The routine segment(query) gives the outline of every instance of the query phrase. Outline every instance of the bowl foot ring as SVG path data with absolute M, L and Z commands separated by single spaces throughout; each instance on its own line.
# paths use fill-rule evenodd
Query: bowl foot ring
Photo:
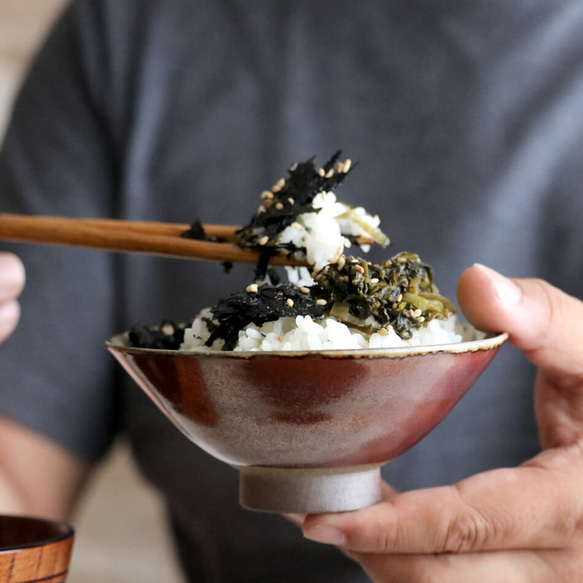
M 317 513 L 355 510 L 381 502 L 381 481 L 379 464 L 366 466 L 335 468 L 279 468 L 259 466 L 234 466 L 240 473 L 239 487 L 240 503 L 243 507 L 253 510 L 273 512 L 298 513 Z

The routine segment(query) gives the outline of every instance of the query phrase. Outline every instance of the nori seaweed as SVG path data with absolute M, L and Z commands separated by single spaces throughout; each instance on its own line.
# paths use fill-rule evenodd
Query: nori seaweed
M 301 292 L 299 288 L 292 284 L 284 284 L 276 286 L 268 284 L 261 284 L 256 292 L 233 292 L 221 299 L 217 305 L 211 309 L 212 317 L 205 320 L 211 333 L 206 343 L 209 347 L 218 339 L 225 340 L 222 350 L 232 350 L 237 344 L 239 331 L 252 322 L 259 327 L 268 322 L 277 320 L 283 317 L 295 317 L 299 315 L 309 315 L 313 318 L 319 318 L 324 315 L 325 307 L 316 303 L 318 299 L 309 294 Z M 288 306 L 287 299 L 293 300 L 293 306 Z
M 212 242 L 223 242 L 227 241 L 224 238 L 208 236 L 205 231 L 203 224 L 198 220 L 191 224 L 190 228 L 180 234 L 180 237 L 188 239 L 205 241 Z
M 200 221 L 196 221 L 191 224 L 189 229 L 179 235 L 183 238 L 195 240 L 200 240 L 204 241 L 207 240 L 207 236 L 203 226 Z
M 354 164 L 348 172 L 335 172 L 328 178 L 319 174 L 314 162 L 315 156 L 306 161 L 293 166 L 288 171 L 288 176 L 281 190 L 273 195 L 274 197 L 270 202 L 264 204 L 265 211 L 254 214 L 250 222 L 237 233 L 237 244 L 243 247 L 249 247 L 264 251 L 266 247 L 286 248 L 286 246 L 274 246 L 274 240 L 282 231 L 293 223 L 300 214 L 311 212 L 316 212 L 312 206 L 313 199 L 318 193 L 330 191 L 343 182 L 345 178 L 357 164 Z M 342 153 L 339 149 L 323 166 L 324 173 L 333 170 Z M 259 241 L 265 237 L 269 237 L 266 245 L 259 245 Z M 278 203 L 282 204 L 282 208 L 278 209 Z
M 139 323 L 135 324 L 129 331 L 129 344 L 134 347 L 155 349 L 178 350 L 183 341 L 185 326 L 176 324 L 173 322 L 165 321 L 157 328 L 151 328 Z

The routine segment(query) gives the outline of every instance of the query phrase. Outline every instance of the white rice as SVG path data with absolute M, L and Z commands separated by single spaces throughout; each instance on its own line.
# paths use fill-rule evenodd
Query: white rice
M 283 230 L 278 237 L 276 243 L 281 244 L 291 243 L 296 247 L 306 249 L 307 262 L 317 270 L 330 263 L 346 249 L 352 245 L 346 236 L 370 236 L 359 222 L 367 225 L 376 230 L 379 226 L 380 220 L 378 216 L 370 216 L 362 207 L 352 208 L 338 200 L 333 192 L 320 193 L 313 198 L 312 206 L 319 211 L 300 214 L 292 225 Z M 351 210 L 358 220 L 351 218 L 338 218 Z M 363 246 L 364 251 L 368 250 L 367 246 Z
M 385 336 L 375 333 L 368 337 L 350 328 L 331 317 L 315 320 L 308 316 L 298 316 L 294 318 L 281 318 L 277 321 L 269 322 L 260 327 L 250 324 L 239 332 L 239 339 L 234 351 L 312 351 L 342 349 L 388 348 L 406 346 L 419 346 L 454 343 L 472 339 L 466 333 L 464 325 L 458 322 L 456 316 L 452 315 L 448 320 L 433 319 L 426 325 L 415 331 L 411 340 L 403 340 L 392 330 Z M 209 348 L 205 344 L 210 335 L 204 319 L 210 317 L 211 313 L 208 309 L 202 311 L 194 321 L 192 327 L 186 329 L 181 350 L 190 351 L 215 351 L 223 349 L 224 340 L 218 340 Z

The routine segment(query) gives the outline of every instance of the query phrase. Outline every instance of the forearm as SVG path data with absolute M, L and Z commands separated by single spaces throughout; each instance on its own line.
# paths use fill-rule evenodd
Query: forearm
M 0 514 L 34 515 L 34 504 L 27 497 L 25 492 L 20 488 L 11 475 L 9 469 L 2 465 L 0 468 Z
M 19 514 L 65 519 L 69 516 L 72 510 L 88 474 L 88 464 L 71 455 L 62 448 L 44 437 L 9 419 L 0 417 L 0 513 Z

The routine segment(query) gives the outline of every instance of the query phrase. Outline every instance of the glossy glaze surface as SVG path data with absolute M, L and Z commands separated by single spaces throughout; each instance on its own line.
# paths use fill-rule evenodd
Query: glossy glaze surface
M 402 453 L 417 442 L 442 420 L 483 371 L 507 337 L 501 335 L 485 340 L 437 347 L 359 351 L 331 351 L 316 353 L 190 353 L 131 348 L 124 345 L 124 336 L 116 337 L 107 346 L 133 378 L 167 416 L 195 443 L 212 455 L 230 464 L 296 468 L 323 467 L 342 467 L 386 462 Z

